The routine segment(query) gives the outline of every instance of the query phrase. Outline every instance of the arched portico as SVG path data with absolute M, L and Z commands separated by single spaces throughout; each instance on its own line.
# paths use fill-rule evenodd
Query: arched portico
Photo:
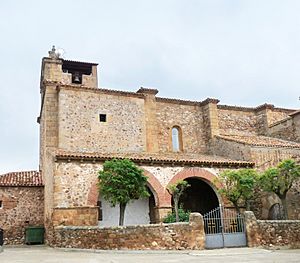
M 154 197 L 155 201 L 155 205 L 158 206 L 165 203 L 165 191 L 159 181 L 155 178 L 153 174 L 148 171 L 143 169 L 144 173 L 148 178 L 147 185 L 148 187 L 151 191 Z M 93 206 L 97 205 L 98 196 L 99 196 L 98 182 L 98 178 L 96 178 L 91 185 L 90 191 L 89 191 L 87 199 L 87 205 L 89 206 Z
M 166 200 L 165 190 L 160 183 L 154 176 L 154 175 L 147 170 L 143 169 L 145 175 L 148 177 L 147 186 L 150 196 L 143 200 L 135 200 L 129 203 L 126 209 L 129 217 L 133 218 L 137 218 L 137 221 L 131 220 L 127 220 L 130 222 L 138 223 L 138 217 L 141 221 L 140 224 L 145 223 L 154 223 L 159 221 L 158 207 L 162 206 L 166 204 Z M 103 200 L 99 194 L 98 183 L 98 179 L 95 179 L 91 186 L 90 190 L 87 197 L 87 206 L 99 206 L 99 212 L 102 216 L 98 219 L 105 220 L 107 225 L 110 223 L 109 220 L 115 220 L 116 215 L 111 215 L 118 213 L 117 208 L 111 208 L 109 203 L 105 200 Z M 110 217 L 106 218 L 109 213 Z M 125 222 L 126 224 L 126 217 Z
M 183 170 L 174 176 L 171 180 L 168 185 L 174 184 L 180 180 L 186 180 L 190 185 L 190 187 L 186 189 L 183 195 L 180 200 L 180 202 L 186 210 L 193 212 L 198 212 L 204 214 L 217 207 L 221 204 L 223 204 L 223 202 L 217 191 L 220 186 L 216 180 L 216 176 L 212 173 L 205 169 L 201 168 L 188 168 Z

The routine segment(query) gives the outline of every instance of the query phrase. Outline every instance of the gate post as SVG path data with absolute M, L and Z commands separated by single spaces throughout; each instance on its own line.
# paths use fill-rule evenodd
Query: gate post
M 252 211 L 245 211 L 244 214 L 246 230 L 247 243 L 248 247 L 254 247 L 258 246 L 258 242 L 260 235 L 258 229 L 257 219 Z
M 205 238 L 204 225 L 203 216 L 199 213 L 191 213 L 189 217 L 189 224 L 192 228 L 192 236 L 189 242 L 191 243 L 188 245 L 194 249 L 204 249 L 205 247 Z

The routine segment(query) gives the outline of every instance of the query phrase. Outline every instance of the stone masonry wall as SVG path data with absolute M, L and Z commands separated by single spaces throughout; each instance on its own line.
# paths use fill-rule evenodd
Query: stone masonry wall
M 52 221 L 52 222 L 54 226 L 61 225 L 84 226 L 94 226 L 98 224 L 98 207 L 72 207 L 70 208 L 55 208 L 53 212 Z
M 44 191 L 43 187 L 0 187 L 0 200 L 2 200 L 2 208 L 0 208 L 0 227 L 4 229 L 4 244 L 24 244 L 25 226 L 38 226 L 43 225 L 44 205 Z
M 251 150 L 250 146 L 235 142 L 216 137 L 213 142 L 212 146 L 212 150 L 214 154 L 235 160 L 248 161 L 252 161 L 251 158 Z
M 118 96 L 91 90 L 77 90 L 62 87 L 59 93 L 59 148 L 64 150 L 78 152 L 84 152 L 119 153 L 142 152 L 146 150 L 146 140 L 144 116 L 144 100 L 139 98 L 126 96 Z M 100 122 L 99 118 L 99 114 L 106 114 L 106 122 Z
M 96 206 L 99 194 L 97 184 L 98 171 L 102 169 L 102 162 L 82 161 L 57 161 L 55 164 L 55 170 L 53 180 L 54 191 L 53 196 L 54 201 L 53 206 L 55 211 L 54 212 L 52 220 L 57 225 L 62 224 L 66 225 L 65 222 L 69 222 L 68 225 L 72 225 L 71 221 L 74 213 L 78 213 L 78 209 L 92 207 Z M 197 176 L 213 184 L 213 178 L 219 173 L 219 169 L 199 168 L 194 167 L 189 169 L 181 166 L 172 166 L 142 165 L 141 167 L 148 178 L 148 185 L 154 196 L 155 202 L 155 209 L 157 209 L 157 220 L 161 220 L 170 210 L 171 206 L 171 197 L 166 188 L 167 188 L 168 184 L 176 182 L 174 180 L 184 179 L 183 175 L 187 177 L 193 177 Z M 92 216 L 84 219 L 87 222 L 93 222 L 95 213 L 91 210 L 87 212 Z M 69 215 L 71 219 L 65 219 Z M 79 210 L 81 215 L 83 210 Z
M 284 121 L 278 123 L 270 127 L 269 132 L 270 135 L 278 138 L 300 142 L 300 114 L 299 114 L 289 118 L 288 118 Z
M 98 190 L 96 185 L 98 181 L 98 172 L 103 167 L 101 162 L 85 162 L 75 161 L 69 162 L 60 161 L 55 163 L 56 169 L 54 175 L 54 207 L 59 208 L 82 207 L 92 205 L 89 201 L 92 187 L 98 194 Z M 217 176 L 219 172 L 219 169 L 205 168 L 195 168 L 187 169 L 181 166 L 142 165 L 141 167 L 144 171 L 145 175 L 148 176 L 148 182 L 153 190 L 156 198 L 162 197 L 157 195 L 167 192 L 166 188 L 173 178 L 177 175 L 183 172 L 191 177 L 198 176 L 195 171 L 199 171 L 204 177 L 207 173 L 212 176 Z M 209 180 L 206 176 L 203 180 Z
M 95 249 L 170 249 L 204 249 L 205 239 L 203 220 L 201 215 L 197 213 L 192 213 L 190 216 L 190 223 L 159 224 L 153 225 L 144 225 L 106 228 L 92 227 L 56 227 L 54 230 L 54 237 L 50 245 L 56 247 Z
M 258 110 L 245 108 L 245 109 L 218 108 L 219 130 L 221 134 L 239 134 L 243 135 L 252 134 L 268 134 L 269 126 L 278 121 L 286 118 L 291 111 L 272 107 L 270 108 L 265 107 Z
M 52 210 L 53 198 L 53 164 L 54 158 L 53 154 L 58 144 L 58 103 L 56 85 L 54 84 L 48 84 L 42 87 L 43 106 L 41 110 L 40 123 L 40 161 L 39 168 L 42 172 L 43 179 L 45 187 L 44 188 L 44 196 L 46 204 L 44 214 L 46 227 L 50 219 Z M 51 67 L 56 66 L 56 72 L 53 67 L 52 72 L 44 71 L 45 75 L 49 74 L 53 77 L 58 74 L 57 69 L 58 65 L 52 63 L 47 66 L 51 65 Z
M 270 167 L 275 166 L 281 161 L 287 159 L 292 158 L 295 156 L 300 156 L 300 150 L 292 148 L 260 147 L 251 146 L 240 143 L 230 142 L 220 138 L 216 138 L 215 143 L 213 148 L 215 154 L 228 157 L 234 159 L 239 160 L 250 161 L 255 162 L 256 167 L 260 172 Z M 255 212 L 256 216 L 261 219 L 267 219 L 268 217 L 269 210 L 274 203 L 281 203 L 276 199 L 272 198 L 272 196 L 268 193 L 262 193 L 257 196 L 252 208 Z M 300 213 L 300 206 L 299 202 L 300 198 L 300 183 L 296 182 L 288 193 L 287 198 L 289 217 L 291 219 L 299 219 Z
M 217 137 L 214 141 L 213 148 L 213 153 L 218 155 L 237 160 L 239 160 L 255 162 L 256 168 L 263 170 L 269 167 L 277 165 L 281 161 L 285 159 L 292 158 L 300 155 L 300 151 L 299 149 L 284 147 L 264 147 L 247 145 L 243 143 L 235 142 L 226 140 L 222 138 Z
M 283 139 L 288 140 L 295 140 L 295 129 L 293 121 L 291 118 L 289 118 L 284 121 L 277 124 L 273 125 L 269 128 L 269 135 L 272 136 Z
M 207 140 L 205 130 L 203 125 L 202 112 L 201 108 L 199 106 L 191 105 L 187 105 L 164 102 L 156 102 L 157 118 L 157 130 L 158 132 L 157 137 L 159 149 L 160 153 L 172 152 L 172 127 L 176 126 L 180 127 L 182 132 L 182 136 L 183 152 L 190 153 L 205 153 L 207 145 Z
M 287 199 L 288 211 L 289 219 L 300 220 L 300 179 L 298 179 L 298 180 L 294 182 L 292 187 L 289 191 L 287 195 Z
M 245 219 L 248 247 L 268 247 L 270 248 L 275 247 L 296 248 L 300 248 L 300 220 L 256 220 L 256 219 L 252 211 L 246 211 L 245 214 Z
M 246 111 L 223 109 L 218 109 L 219 130 L 220 134 L 255 134 L 257 129 L 256 126 L 257 122 L 257 118 L 254 112 L 250 111 Z
M 56 164 L 56 170 L 54 176 L 54 207 L 57 208 L 84 207 L 88 205 L 88 198 L 89 192 L 93 184 L 97 183 L 98 171 L 102 169 L 102 163 L 72 162 L 60 162 Z
M 262 220 L 258 220 L 258 226 L 261 234 L 260 245 L 263 246 L 285 246 L 291 248 L 300 248 L 300 220 L 290 220 L 285 222 L 278 220 L 272 220 L 266 221 Z
M 259 170 L 263 170 L 267 168 L 272 166 L 276 166 L 280 161 L 287 159 L 292 158 L 296 156 L 300 156 L 300 151 L 299 149 L 291 148 L 269 147 L 251 147 L 251 155 L 250 160 L 255 162 L 256 166 Z
M 210 147 L 213 139 L 215 135 L 219 135 L 219 127 L 218 112 L 217 105 L 218 101 L 214 100 L 206 100 L 206 102 L 203 106 L 202 108 L 203 116 L 203 128 L 205 132 L 205 136 L 206 140 L 205 139 L 207 149 L 207 153 L 211 154 L 212 152 L 211 148 Z
M 257 192 L 253 201 L 251 209 L 254 213 L 257 219 L 264 219 L 262 220 L 270 219 L 270 211 L 273 205 L 277 204 L 281 204 L 281 202 L 279 198 L 276 194 L 272 193 L 264 192 Z M 287 203 L 288 215 L 289 220 L 300 220 L 300 201 L 299 203 L 300 197 L 300 180 L 299 180 L 293 184 L 292 188 L 288 191 L 286 201 L 287 199 Z
M 288 115 L 290 112 L 290 111 L 275 109 L 268 111 L 268 124 L 271 125 L 274 123 L 284 119 L 288 117 Z

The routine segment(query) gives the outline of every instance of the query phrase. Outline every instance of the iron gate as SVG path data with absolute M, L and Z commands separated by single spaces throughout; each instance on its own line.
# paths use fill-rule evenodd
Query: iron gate
M 220 206 L 209 212 L 204 215 L 204 226 L 206 237 L 206 248 L 211 248 L 234 247 L 239 247 L 246 246 L 246 238 L 244 220 L 244 216 L 231 209 L 227 209 Z

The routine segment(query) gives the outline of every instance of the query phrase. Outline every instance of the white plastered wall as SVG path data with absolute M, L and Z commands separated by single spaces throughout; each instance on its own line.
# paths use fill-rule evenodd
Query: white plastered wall
M 149 197 L 144 199 L 135 200 L 127 204 L 125 212 L 124 225 L 135 225 L 148 224 L 150 223 L 149 210 Z M 118 226 L 119 222 L 119 208 L 118 204 L 116 207 L 111 207 L 110 203 L 104 199 L 100 198 L 100 199 L 102 206 L 102 221 L 99 221 L 99 226 L 105 227 L 112 226 Z

